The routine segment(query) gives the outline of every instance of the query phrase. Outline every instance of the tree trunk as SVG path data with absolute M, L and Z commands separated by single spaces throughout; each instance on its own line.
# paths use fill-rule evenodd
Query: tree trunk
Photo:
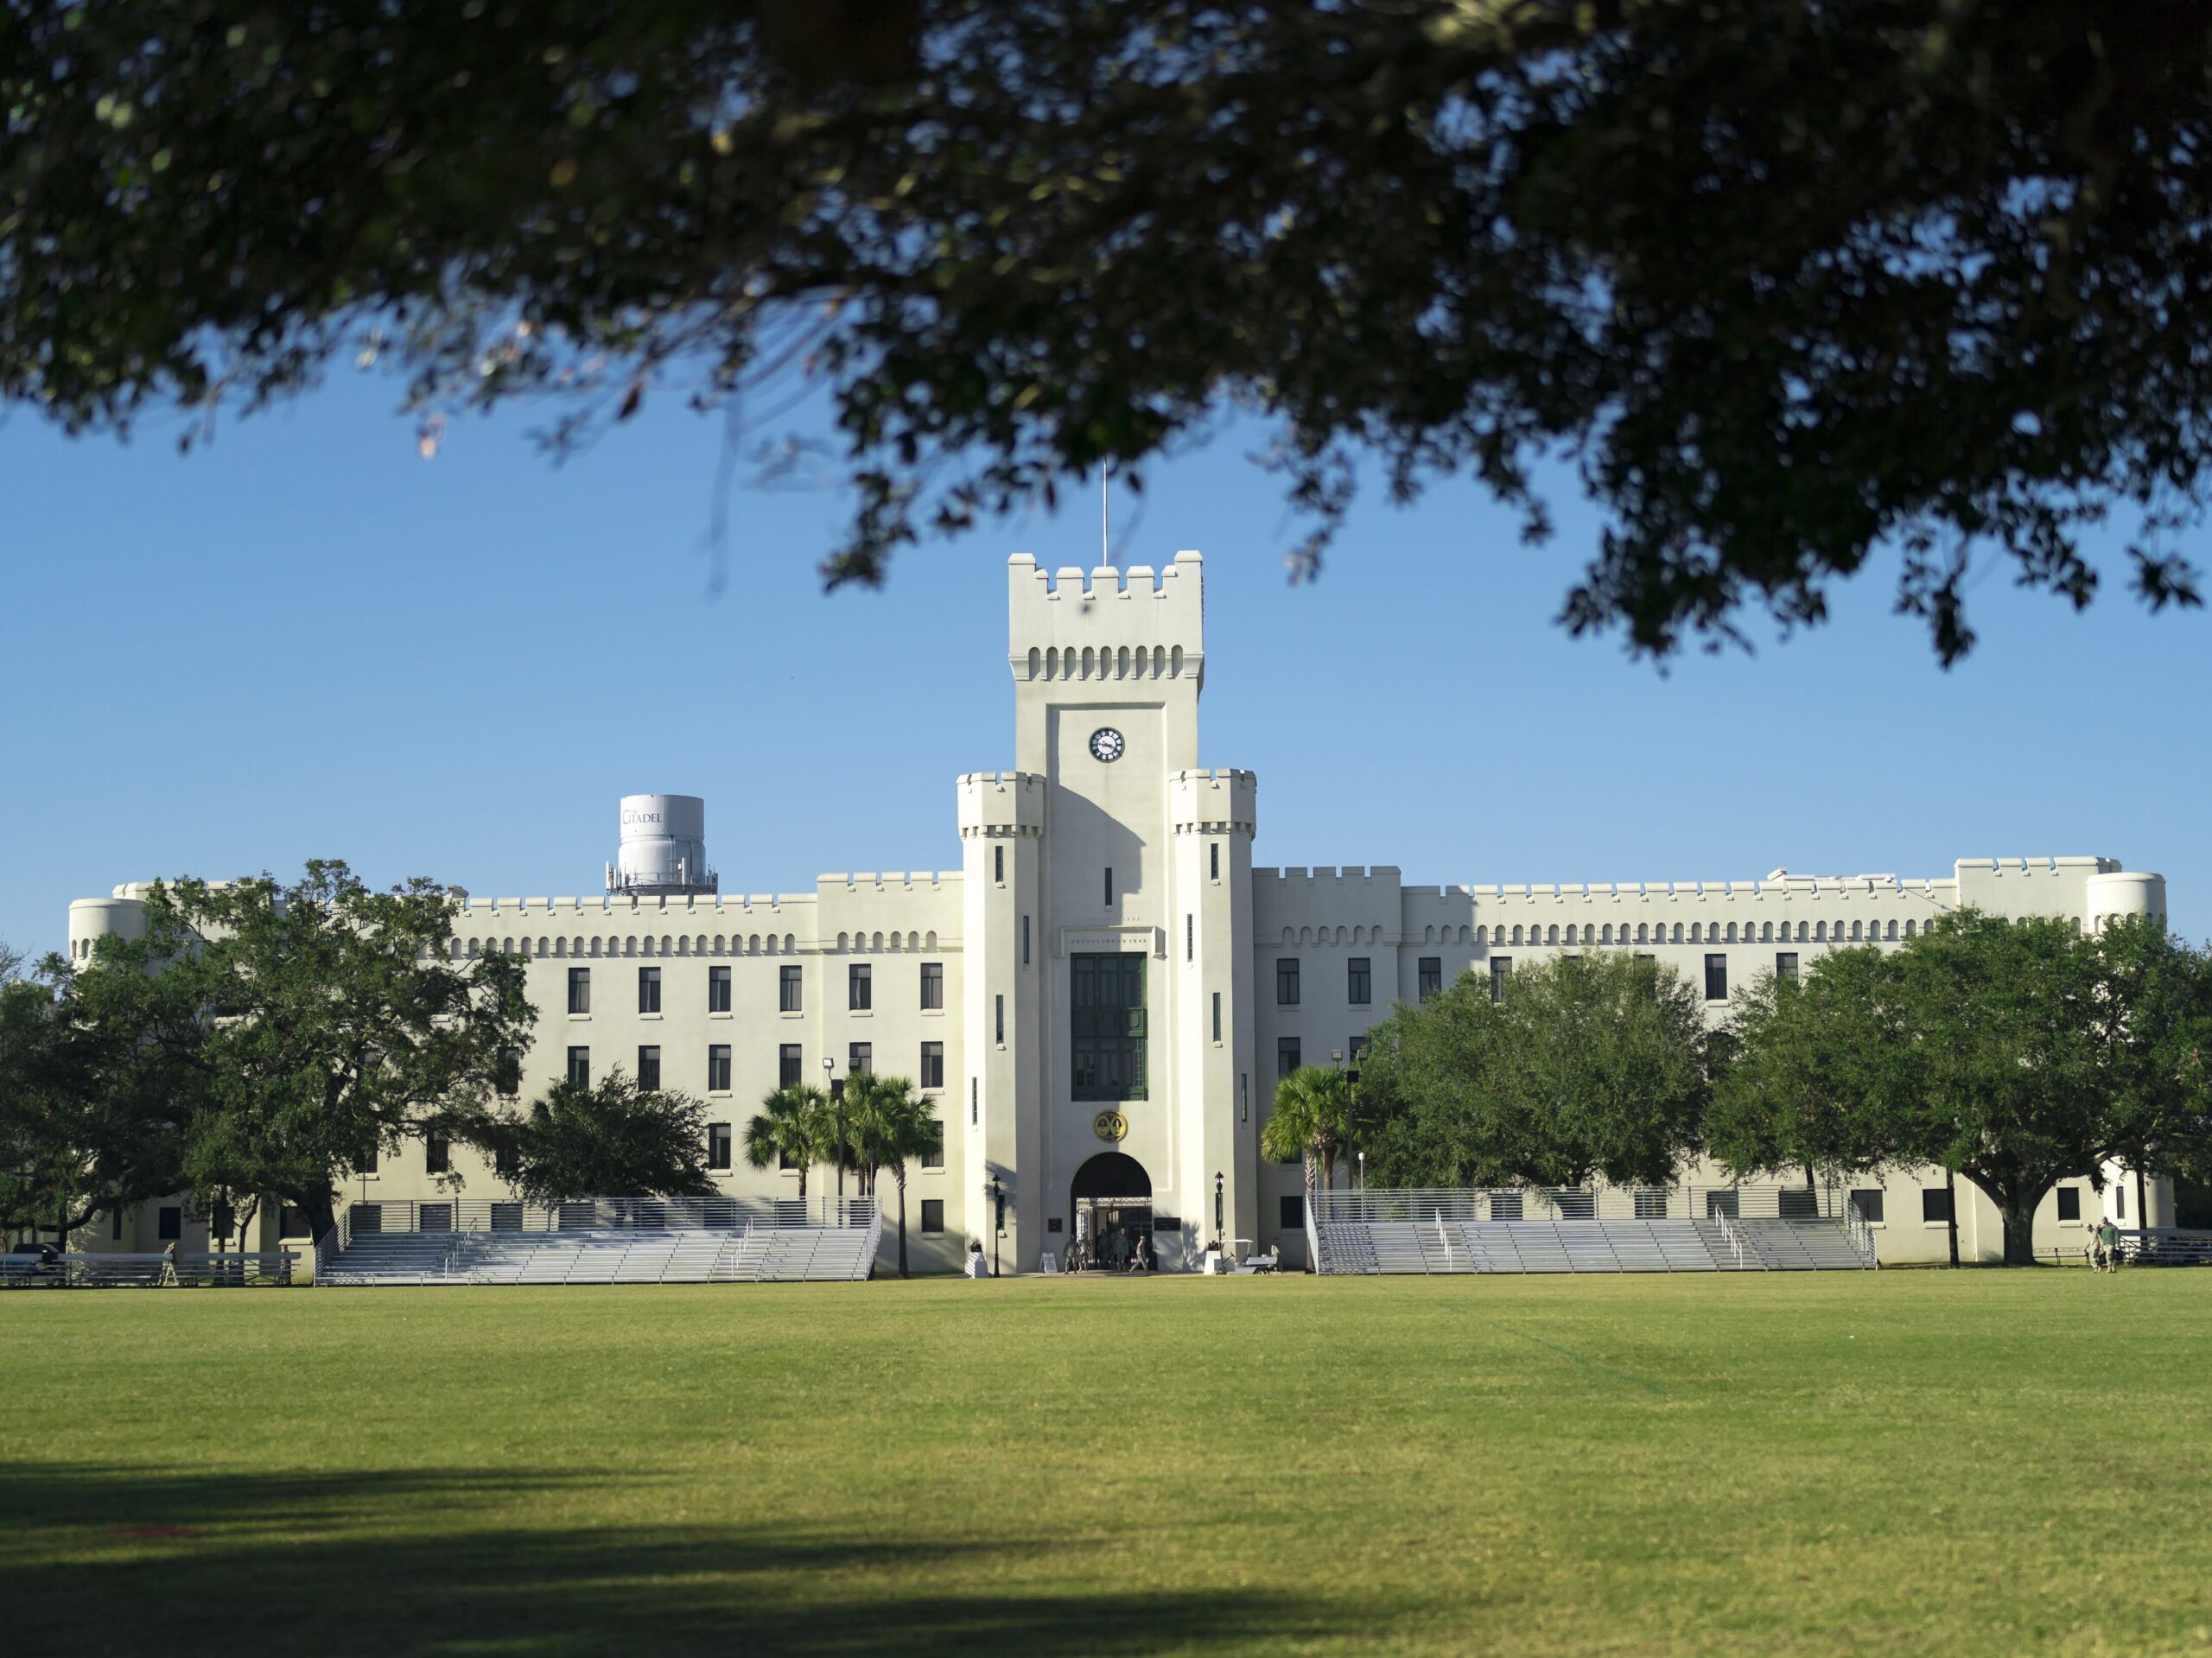
M 312 1242 L 318 1246 L 336 1226 L 334 1201 L 328 1191 L 314 1194 L 302 1206 L 309 1220 Z
M 2042 1193 L 2025 1198 L 2012 1197 L 2000 1207 L 2004 1232 L 2004 1261 L 2006 1266 L 2033 1266 L 2035 1262 L 2033 1239 L 2034 1216 Z
M 2146 1198 L 2146 1185 L 2139 1163 L 2133 1170 L 2136 1196 L 2136 1207 L 2135 1227 L 2139 1229 L 2147 1229 L 2151 1223 Z
M 1955 1172 L 1946 1168 L 1947 1209 L 1948 1212 L 1947 1227 L 1950 1266 L 1955 1268 L 1960 1266 L 1955 1191 Z
M 909 1279 L 907 1245 L 906 1183 L 902 1165 L 897 1178 L 899 1204 L 899 1270 L 901 1279 Z

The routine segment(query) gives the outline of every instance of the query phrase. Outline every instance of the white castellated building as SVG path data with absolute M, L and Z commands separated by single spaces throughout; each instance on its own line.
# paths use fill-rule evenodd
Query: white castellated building
M 1904 941 L 1952 907 L 2071 918 L 2088 928 L 2117 913 L 2164 913 L 2164 880 L 2097 856 L 1961 860 L 1942 878 L 1839 877 L 1596 884 L 1405 886 L 1396 868 L 1255 868 L 1258 786 L 1252 772 L 1203 765 L 1198 713 L 1205 676 L 1202 558 L 1186 550 L 1164 569 L 1042 571 L 1027 554 L 1009 561 L 1009 664 L 1015 689 L 1014 766 L 957 780 L 957 871 L 822 875 L 807 893 L 725 893 L 708 865 L 703 804 L 690 796 L 626 798 L 621 857 L 597 895 L 467 899 L 456 918 L 455 953 L 522 956 L 541 1026 L 525 1063 L 524 1099 L 569 1073 L 620 1066 L 707 1100 L 717 1177 L 733 1196 L 778 1195 L 796 1188 L 797 1171 L 754 1172 L 732 1153 L 763 1096 L 780 1083 L 871 1070 L 911 1076 L 937 1106 L 944 1150 L 909 1182 L 917 1265 L 951 1267 L 976 1238 L 1016 1271 L 1065 1251 L 1080 1209 L 1096 1223 L 1151 1223 L 1163 1265 L 1185 1264 L 1216 1229 L 1302 1258 L 1301 1172 L 1259 1158 L 1257 1136 L 1279 1076 L 1298 1064 L 1353 1059 L 1370 1025 L 1467 972 L 1497 975 L 1566 950 L 1630 947 L 1704 986 L 1716 1021 L 1731 990 L 1763 971 L 1800 969 L 1835 943 Z M 1880 1201 L 1884 1260 L 1940 1257 L 1946 1230 L 1923 1206 L 1943 1179 L 1933 1171 L 1892 1178 Z M 348 1181 L 350 1199 L 431 1198 L 441 1195 L 418 1146 Z M 71 905 L 72 952 L 138 924 L 138 886 Z M 175 1203 L 147 1206 L 119 1247 L 156 1248 L 179 1227 L 193 1248 L 205 1229 Z M 2046 1197 L 2037 1246 L 2077 1243 L 2100 1199 Z M 1961 1182 L 1961 1245 L 1971 1255 L 2000 1254 L 1996 1212 Z M 505 1183 L 457 1147 L 450 1154 L 466 1197 L 499 1198 Z M 2170 1223 L 2163 1186 L 2135 1224 Z

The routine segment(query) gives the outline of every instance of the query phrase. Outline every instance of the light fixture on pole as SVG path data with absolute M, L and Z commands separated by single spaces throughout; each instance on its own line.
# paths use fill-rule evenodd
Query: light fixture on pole
M 1217 1170 L 1216 1177 L 1215 1207 L 1215 1223 L 1217 1244 L 1220 1244 L 1224 1238 L 1224 1174 Z
M 1003 1231 L 1005 1217 L 1004 1202 L 1005 1194 L 998 1176 L 995 1172 L 987 1189 L 994 1223 L 994 1233 L 991 1275 L 995 1278 L 1000 1275 L 1000 1260 L 999 1242 Z
M 833 1104 L 835 1117 L 835 1138 L 834 1153 L 836 1169 L 836 1192 L 838 1202 L 838 1221 L 842 1224 L 844 1191 L 845 1139 L 842 1084 L 833 1077 L 835 1058 L 825 1054 L 822 1061 L 825 1079 L 825 1088 Z

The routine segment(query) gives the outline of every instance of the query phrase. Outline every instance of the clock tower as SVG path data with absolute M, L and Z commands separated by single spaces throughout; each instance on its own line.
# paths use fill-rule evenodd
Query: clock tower
M 1014 1188 L 1004 1235 L 994 1240 L 995 1216 L 978 1229 L 985 1248 L 1010 1246 L 1021 1271 L 1034 1270 L 1040 1250 L 1063 1255 L 1075 1239 L 1077 1193 L 1114 1201 L 1117 1227 L 1148 1214 L 1157 1255 L 1188 1260 L 1217 1229 L 1232 1237 L 1254 1236 L 1253 1155 L 1257 1116 L 1251 1058 L 1249 880 L 1254 789 L 1251 775 L 1198 766 L 1198 706 L 1205 674 L 1202 557 L 1186 550 L 1164 569 L 1064 569 L 1049 578 L 1027 554 L 1009 561 L 1009 665 L 1016 685 L 1016 772 L 963 779 L 966 937 L 975 1160 Z

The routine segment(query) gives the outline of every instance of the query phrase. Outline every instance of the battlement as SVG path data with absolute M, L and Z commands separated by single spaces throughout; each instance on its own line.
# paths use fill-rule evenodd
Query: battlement
M 1105 564 L 1088 571 L 1068 566 L 1050 575 L 1027 553 L 1009 558 L 1009 664 L 1016 680 L 1202 680 L 1204 653 L 1203 560 L 1200 553 L 1185 549 L 1163 570 L 1141 565 L 1122 570 Z
M 960 880 L 960 872 L 919 871 L 916 872 L 865 872 L 824 873 L 818 878 L 821 886 L 842 886 L 847 892 L 857 892 L 865 888 L 878 895 L 924 893 L 928 894 L 940 890 L 943 883 Z
M 1294 867 L 1255 867 L 1252 873 L 1255 882 L 1270 879 L 1281 885 L 1328 882 L 1340 884 L 1347 880 L 1370 882 L 1379 880 L 1395 886 L 1401 872 L 1395 866 L 1347 866 L 1340 868 L 1325 866 L 1308 868 Z
M 582 915 L 658 915 L 749 913 L 757 909 L 773 912 L 788 904 L 813 904 L 814 893 L 760 894 L 670 894 L 604 893 L 584 896 L 462 898 L 456 900 L 456 925 L 464 921 L 480 923 L 495 918 L 518 920 L 532 916 Z
M 1251 772 L 1232 768 L 1192 768 L 1170 773 L 1170 819 L 1176 833 L 1240 833 L 1248 836 L 1255 833 L 1256 819 L 1256 775 Z
M 1009 771 L 963 774 L 957 779 L 958 829 L 963 839 L 976 836 L 1042 835 L 1044 824 L 1046 780 L 1039 773 Z

